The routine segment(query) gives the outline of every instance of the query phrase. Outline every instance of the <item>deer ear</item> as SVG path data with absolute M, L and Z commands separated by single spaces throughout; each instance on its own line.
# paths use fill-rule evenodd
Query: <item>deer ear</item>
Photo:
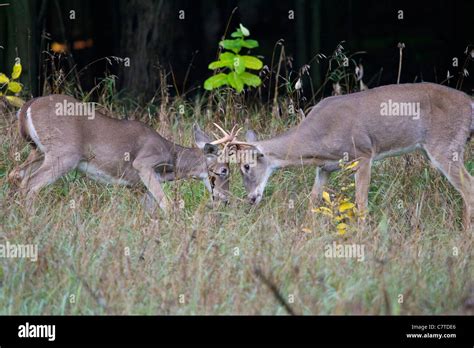
M 249 142 L 256 142 L 258 140 L 257 135 L 253 130 L 248 130 L 246 133 L 246 141 Z
M 205 155 L 218 155 L 218 153 L 219 149 L 217 145 L 212 144 L 208 143 L 207 142 L 204 146 L 203 151 Z
M 193 126 L 194 136 L 195 142 L 198 148 L 203 149 L 205 149 L 206 144 L 210 143 L 211 141 L 210 137 L 205 133 L 201 130 L 197 123 L 196 122 Z
M 260 158 L 264 157 L 264 155 L 261 151 L 260 153 L 260 150 L 255 147 L 254 146 L 253 151 L 257 159 L 262 159 Z

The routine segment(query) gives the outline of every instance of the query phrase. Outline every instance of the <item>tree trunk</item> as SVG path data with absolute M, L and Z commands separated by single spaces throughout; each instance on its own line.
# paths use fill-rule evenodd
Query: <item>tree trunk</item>
M 131 0 L 126 2 L 122 0 L 120 9 L 122 18 L 121 31 L 121 57 L 130 59 L 130 66 L 122 65 L 120 86 L 135 96 L 141 96 L 149 100 L 160 86 L 160 79 L 159 70 L 161 66 L 168 70 L 174 41 L 177 36 L 175 23 L 178 18 L 180 10 L 175 1 L 160 0 L 156 1 L 150 0 Z
M 311 32 L 310 36 L 311 40 L 311 55 L 313 56 L 321 52 L 321 38 L 322 40 L 321 31 L 321 24 L 322 18 L 321 13 L 322 7 L 321 0 L 314 0 L 310 2 L 311 24 Z M 321 68 L 319 64 L 315 64 L 311 71 L 313 82 L 318 88 L 322 82 L 321 75 Z
M 9 1 L 9 5 L 0 7 L 0 46 L 4 47 L 0 49 L 0 71 L 10 77 L 15 59 L 17 57 L 21 58 L 23 70 L 20 80 L 29 94 L 36 94 L 37 84 L 38 58 L 37 49 L 38 44 L 36 23 L 33 14 L 35 14 L 40 1 L 19 0 Z

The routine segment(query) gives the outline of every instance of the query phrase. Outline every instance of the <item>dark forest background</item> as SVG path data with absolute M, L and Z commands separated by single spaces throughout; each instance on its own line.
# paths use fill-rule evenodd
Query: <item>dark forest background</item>
M 277 42 L 282 39 L 286 55 L 296 71 L 312 60 L 310 74 L 315 86 L 319 85 L 327 66 L 312 59 L 318 52 L 330 55 L 340 41 L 346 41 L 343 45 L 349 52 L 366 51 L 356 59 L 364 65 L 366 82 L 371 81 L 369 86 L 396 83 L 399 57 L 398 42 L 405 42 L 401 82 L 426 81 L 442 82 L 449 71 L 454 77 L 461 72 L 467 46 L 473 43 L 474 1 L 444 1 L 306 0 L 100 0 L 0 0 L 0 38 L 0 71 L 8 73 L 16 56 L 21 57 L 24 69 L 22 80 L 30 94 L 37 95 L 42 91 L 46 52 L 53 42 L 64 43 L 68 48 L 69 67 L 76 65 L 79 69 L 104 56 L 130 57 L 131 65 L 128 69 L 114 62 L 110 64 L 103 60 L 89 66 L 80 76 L 82 88 L 90 90 L 105 73 L 117 74 L 119 86 L 133 95 L 149 97 L 160 84 L 159 68 L 173 72 L 174 80 L 179 90 L 187 90 L 201 85 L 210 74 L 206 65 L 216 57 L 217 46 L 233 10 L 237 7 L 230 23 L 229 33 L 242 22 L 251 31 L 252 37 L 260 42 L 260 47 L 253 52 L 263 56 L 264 63 L 269 65 Z M 463 86 L 465 91 L 472 94 L 472 78 L 467 78 Z M 452 57 L 459 57 L 459 67 L 452 67 Z M 397 10 L 404 10 L 404 19 L 397 19 Z M 75 19 L 69 19 L 71 10 L 75 10 Z M 294 11 L 294 19 L 289 19 L 289 11 Z

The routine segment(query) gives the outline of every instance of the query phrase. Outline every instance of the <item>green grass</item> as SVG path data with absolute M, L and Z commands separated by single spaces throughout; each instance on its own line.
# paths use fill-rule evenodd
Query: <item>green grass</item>
M 472 233 L 460 230 L 461 199 L 446 180 L 428 166 L 420 155 L 411 155 L 413 165 L 408 167 L 403 157 L 388 159 L 375 165 L 370 192 L 370 213 L 366 228 L 351 227 L 345 236 L 339 236 L 329 221 L 311 212 L 308 197 L 314 176 L 313 168 L 282 170 L 271 178 L 261 205 L 253 208 L 244 202 L 244 192 L 238 171 L 234 168 L 232 175 L 232 200 L 228 206 L 213 206 L 203 184 L 194 180 L 166 184 L 165 189 L 172 201 L 185 200 L 184 210 L 177 206 L 167 218 L 161 215 L 150 218 L 140 204 L 143 188 L 129 189 L 98 184 L 77 173 L 72 173 L 42 191 L 35 205 L 36 214 L 26 213 L 20 194 L 6 182 L 6 175 L 16 164 L 13 160 L 15 151 L 22 151 L 22 160 L 26 157 L 28 148 L 18 136 L 13 113 L 0 116 L 1 151 L 0 158 L 0 243 L 37 243 L 39 250 L 38 260 L 0 258 L 0 314 L 287 314 L 275 295 L 255 272 L 259 268 L 297 314 L 472 314 L 472 310 L 464 304 L 473 292 Z M 360 262 L 353 258 L 326 258 L 324 250 L 333 242 L 349 244 L 355 243 L 365 246 L 365 260 Z M 191 118 L 182 118 L 179 127 L 163 125 L 178 142 L 191 144 Z M 280 125 L 264 128 L 263 134 L 274 134 L 285 128 L 282 120 Z M 254 113 L 249 121 L 257 126 L 259 114 Z M 473 170 L 471 141 L 468 167 Z M 337 189 L 337 180 L 332 179 L 331 188 Z M 398 303 L 399 295 L 403 295 L 403 303 Z M 310 229 L 311 233 L 303 232 L 302 227 Z M 72 199 L 76 208 L 69 207 Z

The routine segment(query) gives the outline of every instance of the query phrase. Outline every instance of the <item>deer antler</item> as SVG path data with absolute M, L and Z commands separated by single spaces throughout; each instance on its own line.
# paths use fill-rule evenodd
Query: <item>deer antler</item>
M 214 123 L 215 127 L 219 129 L 219 131 L 224 135 L 221 139 L 213 133 L 216 138 L 219 138 L 211 143 L 215 145 L 224 143 L 224 152 L 228 146 L 230 146 L 235 145 L 237 149 L 242 146 L 245 146 L 254 147 L 254 145 L 246 142 L 244 142 L 237 140 L 237 137 L 242 128 L 240 128 L 236 129 L 238 125 L 234 125 L 230 133 L 226 131 L 221 127 L 218 124 Z
M 224 143 L 226 148 L 229 143 L 233 142 L 242 128 L 240 128 L 236 129 L 238 125 L 234 125 L 234 126 L 230 132 L 231 133 L 226 132 L 222 127 L 215 123 L 213 124 L 222 132 L 224 136 L 210 143 L 214 145 L 222 144 Z
M 233 141 L 227 144 L 228 145 L 233 146 L 231 145 L 236 145 L 237 147 L 242 146 L 255 147 L 255 145 L 247 142 L 239 141 Z
M 226 145 L 230 145 L 230 146 L 234 145 L 238 148 L 242 146 L 254 147 L 255 145 L 252 144 L 247 142 L 236 140 L 236 136 L 233 140 L 226 144 Z

